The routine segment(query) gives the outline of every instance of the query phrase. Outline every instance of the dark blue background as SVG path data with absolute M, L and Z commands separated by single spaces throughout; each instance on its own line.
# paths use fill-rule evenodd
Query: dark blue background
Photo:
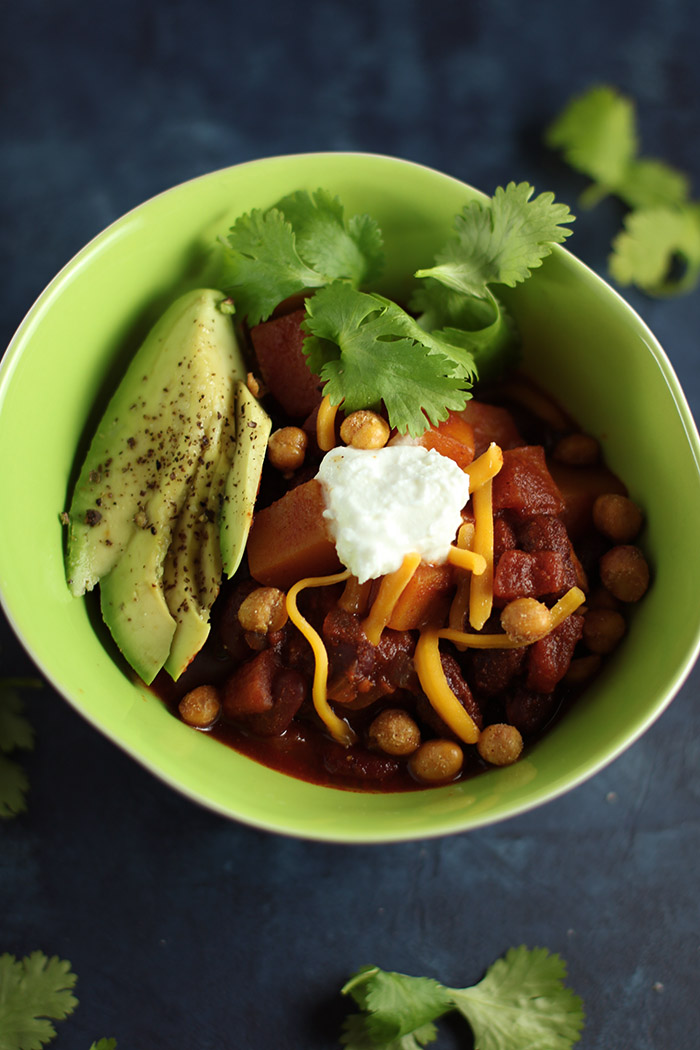
M 384 847 L 339 847 L 277 838 L 226 822 L 172 793 L 108 743 L 47 688 L 28 697 L 38 742 L 25 764 L 31 780 L 28 813 L 0 827 L 1 950 L 21 955 L 37 948 L 70 959 L 79 978 L 80 1008 L 60 1028 L 56 1048 L 78 1048 L 103 1035 L 117 1036 L 120 1050 L 332 1049 L 347 1005 L 337 994 L 345 978 L 366 961 L 458 985 L 472 983 L 512 944 L 544 945 L 566 957 L 572 986 L 586 999 L 588 1023 L 580 1045 L 587 1050 L 689 1050 L 698 1046 L 700 931 L 698 896 L 700 726 L 697 670 L 668 711 L 639 743 L 587 785 L 531 814 L 470 835 Z M 587 5 L 501 0 L 425 4 L 387 0 L 310 4 L 120 0 L 104 5 L 68 0 L 24 0 L 2 8 L 0 31 L 2 93 L 0 345 L 5 346 L 34 298 L 62 265 L 95 233 L 140 201 L 186 178 L 260 156 L 321 149 L 385 152 L 434 166 L 488 191 L 512 179 L 526 179 L 574 204 L 583 183 L 542 146 L 542 130 L 573 94 L 604 80 L 637 99 L 643 152 L 662 157 L 688 172 L 700 197 L 700 21 L 695 0 L 592 0 Z M 698 415 L 700 292 L 660 303 L 633 293 L 629 298 L 661 340 Z M 572 249 L 600 273 L 621 213 L 609 202 L 577 221 Z M 0 628 L 0 673 L 31 673 L 30 662 L 3 622 Z M 461 1046 L 449 1025 L 439 1046 Z

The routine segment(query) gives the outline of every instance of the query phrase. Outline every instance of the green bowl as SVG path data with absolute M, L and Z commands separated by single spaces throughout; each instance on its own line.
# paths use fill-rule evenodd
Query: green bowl
M 508 296 L 524 340 L 526 367 L 603 446 L 607 461 L 647 512 L 643 542 L 653 568 L 653 586 L 632 615 L 628 635 L 599 678 L 560 723 L 528 749 L 520 763 L 456 785 L 403 794 L 364 794 L 314 786 L 265 768 L 177 721 L 156 696 L 129 679 L 90 601 L 72 598 L 64 579 L 62 526 L 59 522 L 92 430 L 128 359 L 157 315 L 177 293 L 202 284 L 213 242 L 244 210 L 268 206 L 293 189 L 326 187 L 341 197 L 349 211 L 368 211 L 382 224 L 389 253 L 385 291 L 401 296 L 408 276 L 446 240 L 454 214 L 479 193 L 458 181 L 416 164 L 374 155 L 327 153 L 264 159 L 216 172 L 168 190 L 129 213 L 93 240 L 54 279 L 27 315 L 3 360 L 0 373 L 0 475 L 4 481 L 0 529 L 0 591 L 7 616 L 33 660 L 58 691 L 97 728 L 169 785 L 212 810 L 263 829 L 313 839 L 353 843 L 418 839 L 463 831 L 513 816 L 564 793 L 590 777 L 632 744 L 668 705 L 694 664 L 700 638 L 700 563 L 695 532 L 700 516 L 699 440 L 691 415 L 668 358 L 639 317 L 613 290 L 565 250 L 557 248 L 533 277 Z

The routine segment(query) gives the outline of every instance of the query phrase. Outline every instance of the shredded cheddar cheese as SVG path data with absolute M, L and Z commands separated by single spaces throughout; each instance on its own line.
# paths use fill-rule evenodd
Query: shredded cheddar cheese
M 475 528 L 473 551 L 484 559 L 485 565 L 484 571 L 480 575 L 472 574 L 470 587 L 469 610 L 469 623 L 476 630 L 481 630 L 491 614 L 493 603 L 494 551 L 493 543 L 494 537 L 492 499 L 492 479 L 488 479 L 483 485 L 474 492 L 472 497 L 475 520 Z
M 506 633 L 490 634 L 471 633 L 445 628 L 438 631 L 439 638 L 454 642 L 466 647 L 483 649 L 502 648 L 522 648 L 532 643 L 512 640 Z M 572 587 L 551 609 L 550 629 L 541 637 L 546 637 L 585 602 L 585 594 L 579 587 Z
M 451 730 L 466 744 L 475 744 L 479 737 L 479 729 L 474 721 L 457 698 L 448 683 L 442 665 L 439 648 L 440 631 L 429 629 L 422 632 L 415 649 L 414 664 L 422 688 L 432 706 Z
M 462 572 L 458 581 L 455 594 L 451 604 L 448 621 L 449 627 L 456 630 L 463 631 L 469 607 L 470 583 L 470 577 L 467 572 Z M 473 522 L 466 522 L 460 527 L 457 537 L 457 546 L 462 550 L 472 550 L 475 530 Z M 458 645 L 458 649 L 463 650 L 464 646 Z
M 320 451 L 327 452 L 334 448 L 336 444 L 335 429 L 335 421 L 339 405 L 332 405 L 327 394 L 322 400 L 317 413 L 316 430 L 317 441 Z
M 476 743 L 479 737 L 479 729 L 463 707 L 448 684 L 441 662 L 439 644 L 441 638 L 468 647 L 484 649 L 525 647 L 528 643 L 514 641 L 505 634 L 474 634 L 446 628 L 424 630 L 421 634 L 415 650 L 414 664 L 422 688 L 432 706 L 451 730 L 464 742 L 470 744 Z M 577 587 L 572 587 L 552 608 L 550 633 L 582 605 L 586 595 Z
M 492 442 L 488 449 L 470 464 L 467 471 L 470 483 L 470 493 L 473 493 L 498 474 L 503 465 L 503 454 L 501 448 Z
M 471 550 L 452 546 L 449 551 L 447 559 L 449 563 L 463 569 L 472 571 L 474 575 L 480 576 L 486 571 L 487 565 L 486 559 L 482 555 Z
M 405 556 L 401 566 L 398 570 L 383 577 L 376 597 L 369 613 L 362 626 L 365 634 L 372 645 L 378 645 L 381 638 L 382 631 L 389 621 L 395 606 L 398 600 L 416 571 L 421 561 L 421 554 L 411 553 Z
M 322 577 L 312 577 L 303 579 L 294 584 L 287 593 L 286 606 L 289 618 L 304 636 L 309 643 L 313 651 L 315 663 L 312 691 L 312 698 L 316 711 L 335 740 L 346 747 L 355 742 L 356 735 L 349 725 L 335 714 L 328 703 L 327 692 L 328 668 L 328 655 L 323 641 L 318 633 L 299 612 L 296 602 L 299 592 L 308 587 L 328 586 L 348 580 L 350 574 L 349 569 L 344 572 Z

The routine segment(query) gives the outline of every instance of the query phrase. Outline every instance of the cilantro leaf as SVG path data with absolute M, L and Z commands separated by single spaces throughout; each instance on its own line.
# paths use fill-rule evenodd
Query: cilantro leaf
M 77 1007 L 77 999 L 70 993 L 78 978 L 70 969 L 70 963 L 54 957 L 49 958 L 41 952 L 36 951 L 21 960 L 7 954 L 0 955 L 0 1050 L 38 1050 L 56 1035 L 52 1021 L 65 1019 Z
M 29 782 L 23 767 L 16 762 L 0 755 L 0 818 L 11 818 L 26 810 L 26 794 L 29 788 Z
M 694 287 L 700 277 L 700 204 L 675 209 L 662 207 L 634 210 L 626 217 L 624 229 L 614 239 L 609 264 L 611 274 L 622 285 L 634 284 L 649 294 L 659 296 L 679 294 Z M 677 278 L 672 276 L 674 262 L 681 260 L 683 273 Z
M 638 158 L 631 162 L 625 172 L 623 180 L 616 187 L 618 195 L 632 208 L 648 208 L 662 206 L 682 205 L 689 198 L 690 186 L 688 177 L 662 161 L 652 158 Z
M 37 687 L 41 683 L 28 679 L 0 679 L 0 753 L 0 794 L 0 817 L 5 818 L 13 817 L 26 809 L 25 795 L 28 789 L 28 782 L 25 772 L 19 764 L 5 756 L 16 749 L 30 750 L 33 746 L 34 736 L 32 725 L 23 714 L 23 703 L 18 691 L 19 687 Z
M 320 287 L 324 282 L 324 277 L 303 262 L 297 251 L 293 228 L 280 211 L 273 208 L 266 212 L 256 209 L 240 217 L 229 232 L 222 282 L 234 299 L 238 315 L 246 317 L 251 326 L 268 317 L 281 300 L 306 288 Z
M 344 217 L 344 208 L 337 197 L 332 197 L 326 190 L 320 189 L 311 196 L 307 191 L 299 191 L 282 199 L 276 206 L 295 231 L 297 251 L 307 264 L 327 279 L 346 278 L 356 287 L 375 281 L 383 266 L 383 245 L 381 232 L 375 221 L 369 216 L 355 216 L 347 223 Z
M 365 1013 L 366 1030 L 375 1045 L 390 1045 L 399 1039 L 423 1031 L 436 1018 L 451 1009 L 451 1001 L 443 986 L 429 978 L 408 976 L 382 970 L 378 967 L 363 967 L 342 989 L 343 994 L 350 994 Z
M 567 1050 L 579 1039 L 583 1023 L 582 1000 L 563 984 L 567 969 L 560 957 L 542 948 L 529 949 L 521 946 L 509 950 L 504 958 L 496 961 L 489 969 L 480 983 L 471 988 L 450 990 L 454 1004 L 467 1019 L 474 1033 L 478 1050 L 526 1050 L 535 1046 L 540 1050 Z
M 228 234 L 221 283 L 235 300 L 237 313 L 253 325 L 267 318 L 283 299 L 307 289 L 319 288 L 339 278 L 346 279 L 356 286 L 375 279 L 383 266 L 383 248 L 381 230 L 369 216 L 355 216 L 346 222 L 342 203 L 320 188 L 312 195 L 305 191 L 298 191 L 282 199 L 276 206 L 265 211 L 256 209 L 238 218 Z
M 596 86 L 571 100 L 546 131 L 545 140 L 550 147 L 560 149 L 570 166 L 591 178 L 594 183 L 583 192 L 581 202 L 590 207 L 611 192 L 632 208 L 679 204 L 688 199 L 689 182 L 686 176 L 662 161 L 638 156 L 639 145 L 634 102 L 609 86 Z
M 416 277 L 432 277 L 450 288 L 468 295 L 484 298 L 489 284 L 502 284 L 512 287 L 529 277 L 532 269 L 541 265 L 543 259 L 551 253 L 553 243 L 560 243 L 572 232 L 561 225 L 574 219 L 566 205 L 555 204 L 553 193 L 542 193 L 532 200 L 533 188 L 528 183 L 510 183 L 505 189 L 498 187 L 489 202 L 474 201 L 464 207 L 455 220 L 456 235 L 437 256 L 435 267 L 417 271 Z
M 437 1030 L 433 1021 L 455 1009 L 467 1020 L 474 1034 L 474 1046 L 481 1050 L 568 1050 L 579 1039 L 584 1020 L 582 1001 L 563 983 L 567 970 L 560 957 L 540 948 L 530 950 L 522 946 L 514 948 L 490 967 L 482 981 L 473 987 L 461 989 L 445 987 L 435 980 L 384 971 L 377 967 L 363 967 L 343 986 L 342 993 L 352 996 L 362 1012 L 347 1017 L 341 1041 L 349 1050 L 417 1050 L 436 1038 Z
M 116 1050 L 117 1042 L 115 1038 L 101 1038 L 101 1039 L 91 1044 L 90 1050 Z
M 341 1042 L 348 1050 L 419 1050 L 437 1038 L 437 1030 L 434 1024 L 428 1023 L 412 1032 L 395 1039 L 378 1042 L 373 1038 L 365 1015 L 361 1014 L 350 1014 L 344 1021 Z
M 485 299 L 465 296 L 428 277 L 412 296 L 411 305 L 419 314 L 418 323 L 446 342 L 459 346 L 471 353 L 479 378 L 483 381 L 493 381 L 518 363 L 520 345 L 517 330 L 509 313 L 489 290 Z
M 359 292 L 344 282 L 335 282 L 307 301 L 307 318 L 303 325 L 311 337 L 303 341 L 309 367 L 325 382 L 324 392 L 334 405 L 343 402 L 346 413 L 384 403 L 392 427 L 415 436 L 421 435 L 428 424 L 445 420 L 449 411 L 463 408 L 469 396 L 467 389 L 473 370 L 471 355 L 463 349 L 424 331 L 405 311 L 381 295 Z
M 630 163 L 636 155 L 638 146 L 633 103 L 610 86 L 600 84 L 572 99 L 547 130 L 544 141 L 551 147 L 561 150 L 567 163 L 576 170 L 590 177 L 602 187 L 601 196 L 621 183 Z

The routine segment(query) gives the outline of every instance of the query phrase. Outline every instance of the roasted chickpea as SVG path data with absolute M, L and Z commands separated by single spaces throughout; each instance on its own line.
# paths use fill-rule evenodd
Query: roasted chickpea
M 409 755 L 416 751 L 422 741 L 418 726 L 408 713 L 400 709 L 385 709 L 374 719 L 369 728 L 368 734 L 370 745 L 394 756 Z
M 567 685 L 576 686 L 581 685 L 588 681 L 597 673 L 601 666 L 602 660 L 600 655 L 592 653 L 589 655 L 578 657 L 572 660 L 564 677 L 564 681 Z
M 601 533 L 616 543 L 622 544 L 629 543 L 636 538 L 640 531 L 643 523 L 643 515 L 641 509 L 627 497 L 619 494 L 610 493 L 601 495 L 595 500 L 592 511 L 594 524 Z
M 238 620 L 244 631 L 254 634 L 261 635 L 280 630 L 286 624 L 288 617 L 285 594 L 279 589 L 272 587 L 261 587 L 254 590 L 243 600 L 238 611 Z
M 620 642 L 626 631 L 626 621 L 619 611 L 611 609 L 597 608 L 599 609 L 589 609 L 584 618 L 583 633 L 583 639 L 590 652 L 598 654 L 606 654 L 611 652 Z
M 571 466 L 590 466 L 598 462 L 600 455 L 600 447 L 598 441 L 590 435 L 582 433 L 574 433 L 562 437 L 557 443 L 553 451 L 553 458 L 560 463 Z
M 267 457 L 272 466 L 284 473 L 290 473 L 300 468 L 304 462 L 308 441 L 307 433 L 299 427 L 288 426 L 274 432 L 269 439 L 267 451 Z
M 390 429 L 388 423 L 380 416 L 369 410 L 358 410 L 348 415 L 343 421 L 340 428 L 340 437 L 344 443 L 358 449 L 378 449 L 385 446 L 390 436 Z
M 627 545 L 620 545 L 612 548 L 601 557 L 599 565 L 601 582 L 614 597 L 624 602 L 634 602 L 639 600 L 647 590 L 650 576 L 648 564 L 638 547 Z
M 533 598 L 520 598 L 512 601 L 504 608 L 501 614 L 501 625 L 508 636 L 517 643 L 530 644 L 545 636 L 551 629 L 551 613 L 547 606 Z
M 454 780 L 462 769 L 464 757 L 461 747 L 452 741 L 444 739 L 432 739 L 422 744 L 411 756 L 408 761 L 408 767 L 412 775 L 421 782 L 432 784 L 439 784 Z
M 523 738 L 516 727 L 505 723 L 488 725 L 481 733 L 477 745 L 477 749 L 481 757 L 487 762 L 493 765 L 500 766 L 509 765 L 517 761 L 523 751 Z
M 610 609 L 619 611 L 620 603 L 605 587 L 599 587 L 588 596 L 586 604 L 589 609 Z
M 211 685 L 202 685 L 188 692 L 180 701 L 178 708 L 180 715 L 185 722 L 192 726 L 199 728 L 207 728 L 213 724 L 219 716 L 221 705 L 217 688 Z

